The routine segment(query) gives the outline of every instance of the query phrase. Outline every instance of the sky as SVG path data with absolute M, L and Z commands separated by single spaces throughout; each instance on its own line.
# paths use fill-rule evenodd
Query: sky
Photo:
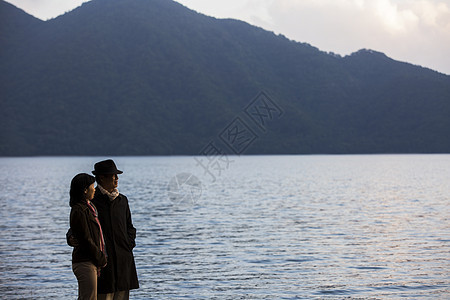
M 310 44 L 323 51 L 336 53 L 344 56 L 363 48 L 382 52 L 393 59 L 423 66 L 450 75 L 450 0 L 177 0 L 183 5 L 198 12 L 218 18 L 230 18 L 242 20 L 275 33 L 284 35 L 289 39 Z M 45 20 L 50 19 L 69 11 L 87 1 L 83 0 L 6 0 L 37 18 Z

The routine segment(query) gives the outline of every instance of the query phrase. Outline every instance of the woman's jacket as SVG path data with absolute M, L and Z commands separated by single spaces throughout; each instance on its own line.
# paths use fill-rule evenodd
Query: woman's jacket
M 86 203 L 77 203 L 72 207 L 70 215 L 70 225 L 72 233 L 79 243 L 74 248 L 72 255 L 72 263 L 91 261 L 96 267 L 103 267 L 107 261 L 106 255 L 101 250 L 101 237 L 100 228 L 96 220 L 93 212 L 89 208 Z

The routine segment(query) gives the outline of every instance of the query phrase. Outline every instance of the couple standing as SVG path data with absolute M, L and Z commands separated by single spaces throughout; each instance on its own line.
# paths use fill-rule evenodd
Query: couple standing
M 70 191 L 70 228 L 67 234 L 68 244 L 74 247 L 72 255 L 72 268 L 78 282 L 78 299 L 95 299 L 116 300 L 129 299 L 129 291 L 139 287 L 134 258 L 132 250 L 135 246 L 136 230 L 133 226 L 127 197 L 118 192 L 118 174 L 122 174 L 122 171 L 118 170 L 113 160 L 105 160 L 95 164 L 93 173 L 95 177 L 84 173 L 76 175 L 72 180 Z M 96 180 L 98 188 L 93 188 Z

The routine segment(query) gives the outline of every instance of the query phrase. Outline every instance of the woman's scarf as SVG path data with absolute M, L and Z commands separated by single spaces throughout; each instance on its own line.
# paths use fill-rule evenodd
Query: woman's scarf
M 98 213 L 96 207 L 89 201 L 87 201 L 87 204 L 89 208 L 93 214 L 98 225 L 100 230 L 100 250 L 106 255 L 104 238 L 103 235 L 102 228 L 99 221 L 98 217 Z

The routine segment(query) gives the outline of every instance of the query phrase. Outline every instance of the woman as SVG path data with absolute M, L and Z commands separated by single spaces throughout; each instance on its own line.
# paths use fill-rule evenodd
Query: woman
M 74 248 L 72 255 L 72 269 L 78 281 L 78 299 L 97 299 L 97 277 L 100 276 L 100 269 L 106 265 L 107 260 L 103 236 L 101 226 L 99 222 L 96 208 L 91 202 L 94 196 L 95 190 L 94 186 L 95 178 L 87 174 L 83 173 L 75 176 L 72 180 L 70 190 L 70 204 L 71 208 L 70 219 L 70 225 L 72 232 L 78 243 Z

